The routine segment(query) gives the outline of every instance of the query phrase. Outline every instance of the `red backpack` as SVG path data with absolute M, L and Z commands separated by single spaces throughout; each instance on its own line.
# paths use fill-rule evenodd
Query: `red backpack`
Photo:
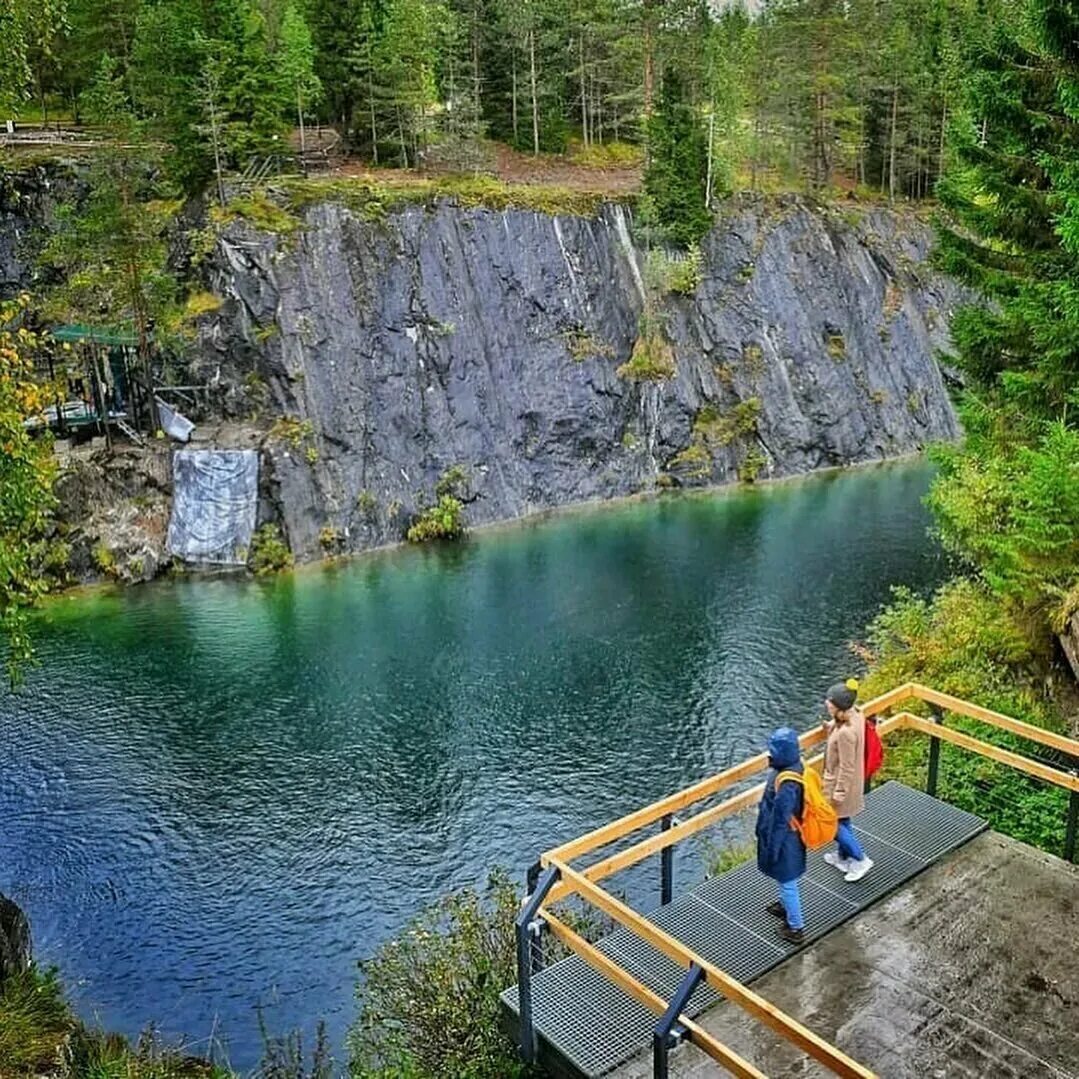
M 882 741 L 877 731 L 875 719 L 867 718 L 865 722 L 864 757 L 864 777 L 867 781 L 880 769 L 884 758 L 884 751 Z

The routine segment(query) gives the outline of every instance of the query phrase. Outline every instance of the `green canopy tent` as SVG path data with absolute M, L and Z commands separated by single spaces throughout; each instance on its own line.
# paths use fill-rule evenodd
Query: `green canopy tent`
M 127 420 L 138 430 L 141 426 L 140 419 L 151 407 L 151 401 L 136 374 L 139 341 L 135 332 L 115 327 L 68 324 L 52 328 L 51 337 L 55 342 L 78 350 L 83 360 L 81 374 L 69 378 L 70 399 L 58 401 L 55 410 L 55 425 L 63 433 L 72 428 L 95 425 L 111 444 L 110 422 L 124 425 Z M 55 376 L 50 359 L 50 377 Z

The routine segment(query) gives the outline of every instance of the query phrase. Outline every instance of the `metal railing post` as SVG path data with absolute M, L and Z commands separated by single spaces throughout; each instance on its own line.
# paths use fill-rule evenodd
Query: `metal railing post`
M 1074 863 L 1076 859 L 1077 833 L 1079 829 L 1079 791 L 1072 790 L 1070 794 L 1064 850 L 1064 859 Z M 1069 773 L 1074 777 L 1079 775 L 1073 768 Z
M 532 985 L 531 980 L 533 971 L 532 950 L 533 939 L 538 937 L 542 927 L 537 918 L 537 913 L 547 895 L 560 876 L 559 870 L 555 867 L 550 867 L 541 874 L 518 915 L 515 924 L 519 1002 L 520 1034 L 520 1049 L 522 1057 L 528 1063 L 535 1062 L 537 1046 L 533 1016 Z M 529 876 L 530 881 L 533 875 L 530 869 Z
M 653 1079 L 669 1079 L 668 1055 L 672 1044 L 672 1033 L 679 1016 L 686 1008 L 690 998 L 704 976 L 702 968 L 694 963 L 689 968 L 682 980 L 665 1013 L 656 1026 L 653 1037 Z
M 930 744 L 926 792 L 931 796 L 936 796 L 938 783 L 940 748 L 941 740 L 936 737 L 931 737 Z M 937 710 L 932 710 L 930 719 L 936 724 L 942 725 L 944 721 L 942 713 Z
M 663 848 L 661 852 L 661 905 L 668 905 L 673 899 L 673 844 Z M 665 814 L 661 820 L 661 832 L 667 831 L 672 827 L 673 819 L 673 814 Z

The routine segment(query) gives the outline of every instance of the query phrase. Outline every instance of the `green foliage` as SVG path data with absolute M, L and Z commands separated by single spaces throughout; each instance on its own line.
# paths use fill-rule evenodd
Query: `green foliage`
M 687 100 L 683 80 L 672 66 L 664 72 L 662 92 L 655 112 L 648 124 L 650 156 L 645 178 L 645 188 L 657 225 L 672 242 L 688 247 L 700 239 L 712 224 L 706 205 L 705 188 L 707 168 L 707 154 L 704 136 L 698 115 Z
M 422 543 L 437 540 L 452 540 L 460 538 L 464 530 L 462 519 L 463 513 L 463 503 L 451 494 L 444 494 L 438 498 L 437 503 L 422 510 L 407 530 L 407 540 L 412 543 Z
M 846 357 L 846 344 L 843 335 L 839 333 L 828 334 L 826 344 L 826 348 L 829 356 L 837 363 L 843 362 Z
M 23 297 L 12 303 L 0 303 L 0 641 L 11 686 L 17 685 L 24 665 L 34 659 L 27 614 L 49 585 L 38 569 L 48 554 L 46 531 L 55 500 L 52 489 L 57 470 L 49 437 L 32 438 L 23 421 L 40 415 L 47 399 L 43 388 L 33 379 L 34 357 L 43 342 L 23 324 L 30 300 Z
M 674 350 L 661 331 L 653 329 L 640 334 L 635 342 L 630 358 L 616 369 L 616 374 L 620 377 L 635 382 L 662 381 L 672 378 L 675 373 Z
M 343 542 L 343 538 L 340 530 L 333 526 L 325 526 L 320 529 L 318 538 L 320 546 L 327 552 L 333 552 L 337 550 Z
M 468 478 L 465 468 L 460 465 L 453 465 L 442 473 L 435 486 L 435 496 L 440 499 L 448 495 L 459 495 L 467 486 Z
M 683 258 L 671 258 L 663 249 L 655 249 L 649 253 L 645 268 L 645 276 L 648 286 L 658 294 L 673 293 L 690 296 L 694 294 L 702 279 L 703 269 L 703 258 L 699 245 L 694 243 L 689 246 Z
M 976 581 L 960 577 L 942 587 L 931 599 L 923 599 L 904 589 L 896 589 L 892 604 L 876 619 L 869 631 L 870 672 L 861 685 L 866 698 L 912 679 L 1038 726 L 1063 730 L 1060 714 L 1037 671 L 1046 657 L 1035 652 L 1028 634 L 1002 606 L 992 590 Z M 942 744 L 940 795 L 962 807 L 986 816 L 994 828 L 1058 853 L 1062 847 L 1067 800 L 1065 792 L 988 760 Z M 927 738 L 907 733 L 896 740 L 889 739 L 883 776 L 923 786 L 928 749 Z M 973 721 L 949 715 L 946 723 L 981 739 L 1020 753 L 1042 755 L 1045 749 Z
M 264 576 L 284 571 L 292 567 L 294 561 L 292 553 L 284 539 L 277 524 L 267 523 L 260 527 L 253 535 L 248 556 L 248 566 L 255 575 Z
M 117 572 L 117 567 L 114 553 L 104 542 L 100 542 L 93 547 L 91 554 L 92 560 L 98 571 L 107 576 L 115 576 Z
M 755 435 L 761 408 L 761 398 L 751 397 L 736 404 L 730 411 L 722 413 L 712 404 L 704 405 L 694 418 L 688 446 L 673 457 L 667 467 L 691 478 L 704 479 L 711 475 L 715 451 Z M 744 456 L 739 468 L 739 478 L 744 482 L 753 482 L 766 463 L 764 457 L 756 447 L 751 447 Z
M 516 209 L 529 210 L 555 215 L 594 216 L 607 197 L 601 189 L 590 191 L 547 184 L 513 184 L 486 177 L 448 176 L 428 179 L 409 177 L 398 180 L 353 178 L 312 179 L 284 179 L 277 184 L 293 210 L 297 212 L 320 201 L 344 205 L 367 220 L 379 221 L 387 214 L 414 205 L 433 206 L 442 200 L 449 200 L 462 207 L 496 210 Z
M 417 917 L 401 935 L 381 947 L 372 958 L 361 964 L 362 979 L 357 991 L 361 1012 L 350 1033 L 351 1073 L 354 1079 L 509 1079 L 523 1074 L 514 1045 L 501 1033 L 499 993 L 516 980 L 514 923 L 519 907 L 516 891 L 503 873 L 493 874 L 483 895 L 471 890 L 452 895 Z
M 668 470 L 677 472 L 688 478 L 702 480 L 707 479 L 711 474 L 713 459 L 711 452 L 703 442 L 698 440 L 693 440 L 687 447 L 673 456 L 667 465 Z
M 706 840 L 704 856 L 706 875 L 711 877 L 720 875 L 734 869 L 755 857 L 755 847 L 751 844 L 725 844 L 719 845 Z
M 59 282 L 48 294 L 46 308 L 49 317 L 128 329 L 136 335 L 144 380 L 149 380 L 149 341 L 156 322 L 159 338 L 163 328 L 176 323 L 177 284 L 167 267 L 167 232 L 179 208 L 169 188 L 161 184 L 146 137 L 146 129 L 133 110 L 119 62 L 105 54 L 93 81 L 82 97 L 87 118 L 114 131 L 115 139 L 94 154 L 84 197 L 57 209 L 57 226 L 43 252 L 42 261 L 50 277 Z
M 759 447 L 753 446 L 746 453 L 737 470 L 738 477 L 741 482 L 749 484 L 754 483 L 768 463 L 766 458 Z
M 333 1079 L 337 1075 L 324 1022 L 320 1021 L 317 1027 L 309 1064 L 301 1033 L 295 1032 L 283 1037 L 271 1035 L 268 1031 L 260 1010 L 259 1022 L 263 1043 L 263 1056 L 257 1071 L 258 1079 Z
M 1079 60 L 1073 47 L 1079 18 L 1069 7 L 1052 0 L 1030 0 L 1029 18 L 997 26 L 969 41 L 972 75 L 965 87 L 965 122 L 959 127 L 956 166 L 940 189 L 949 224 L 940 230 L 939 264 L 983 292 L 989 302 L 958 311 L 951 325 L 960 363 L 973 382 L 963 404 L 964 444 L 939 451 L 940 475 L 929 498 L 944 543 L 978 571 L 1003 604 L 1020 613 L 1033 634 L 1043 640 L 1069 615 L 1079 578 L 1079 393 L 1079 242 Z
M 46 63 L 65 27 L 67 6 L 66 0 L 6 0 L 0 6 L 0 115 L 18 115 L 28 95 L 34 80 L 34 68 Z
M 43 971 L 33 967 L 28 972 L 8 977 L 0 988 L 0 1075 L 16 1079 L 43 1074 L 57 1063 L 62 1048 L 75 1027 L 75 1020 L 67 1004 L 55 970 Z
M 614 355 L 614 348 L 610 345 L 579 326 L 562 334 L 568 352 L 572 360 L 579 363 L 592 358 L 608 358 Z
M 267 435 L 268 439 L 284 443 L 293 450 L 297 450 L 312 438 L 314 430 L 310 421 L 291 416 L 283 416 L 275 420 Z
M 1058 632 L 1070 611 L 1067 599 L 1079 579 L 1079 429 L 1061 420 L 1045 423 L 1027 444 L 1018 441 L 1008 429 L 1008 413 L 992 413 L 972 404 L 963 411 L 968 433 L 964 446 L 940 448 L 934 455 L 941 469 L 929 498 L 944 545 L 972 563 L 1001 597 L 1017 604 Z
M 364 489 L 359 492 L 356 498 L 356 508 L 364 518 L 371 519 L 375 516 L 378 506 L 378 502 L 374 494 L 368 490 Z
M 726 446 L 738 439 L 755 433 L 762 406 L 761 398 L 754 396 L 739 402 L 727 413 L 720 413 L 713 405 L 706 405 L 698 412 L 693 425 L 693 435 L 709 446 Z
M 45 971 L 32 966 L 27 972 L 6 978 L 0 991 L 0 1074 L 7 1079 L 30 1079 L 47 1074 L 70 1079 L 233 1079 L 231 1073 L 176 1049 L 162 1045 L 150 1030 L 132 1044 L 120 1036 L 107 1034 L 81 1023 L 72 1012 L 55 969 Z M 289 1073 L 279 1071 L 265 1073 L 275 1079 L 293 1079 Z M 329 1079 L 328 1074 L 312 1075 L 312 1079 Z
M 300 220 L 277 204 L 265 191 L 255 190 L 248 194 L 232 198 L 225 207 L 215 207 L 211 213 L 212 218 L 218 225 L 224 225 L 233 220 L 242 219 L 253 227 L 262 231 L 288 237 L 297 231 L 301 226 Z

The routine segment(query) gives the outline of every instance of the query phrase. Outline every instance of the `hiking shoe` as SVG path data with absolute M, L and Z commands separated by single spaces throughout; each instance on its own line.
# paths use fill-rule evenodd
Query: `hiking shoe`
M 852 860 L 841 857 L 837 851 L 829 851 L 824 854 L 823 859 L 826 863 L 838 869 L 844 873 L 849 872 L 853 864 Z
M 779 935 L 785 940 L 794 944 L 803 944 L 805 939 L 803 929 L 793 929 L 790 925 L 785 922 L 783 926 L 779 929 Z
M 779 901 L 774 901 L 766 908 L 768 913 L 772 916 L 786 920 L 786 912 L 783 904 Z
M 850 863 L 850 867 L 844 878 L 848 882 L 855 882 L 863 878 L 869 871 L 873 867 L 874 863 L 872 859 L 867 856 L 858 861 L 854 861 Z

